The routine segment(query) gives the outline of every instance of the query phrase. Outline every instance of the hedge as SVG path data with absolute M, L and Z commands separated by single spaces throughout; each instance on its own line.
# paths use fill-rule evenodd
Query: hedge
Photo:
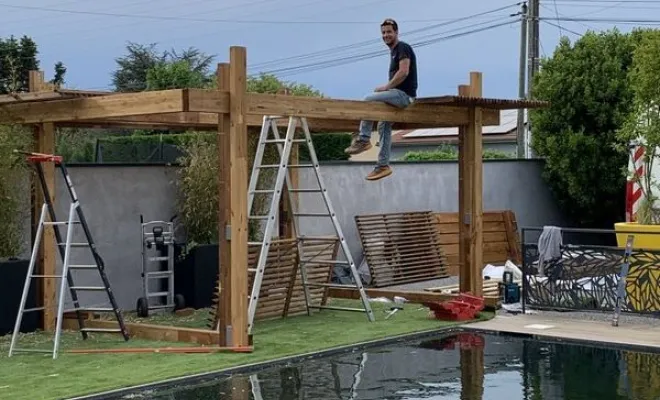
M 215 142 L 215 133 L 188 133 L 153 135 L 109 136 L 98 140 L 94 154 L 86 150 L 83 157 L 79 152 L 74 158 L 76 162 L 131 163 L 159 162 L 170 163 L 176 163 L 178 158 L 183 154 L 180 146 L 195 135 L 202 135 L 208 137 L 210 144 Z M 348 160 L 349 156 L 343 150 L 350 145 L 351 137 L 350 133 L 318 133 L 312 135 L 317 156 L 320 161 L 341 160 Z M 305 145 L 300 148 L 300 160 L 309 160 L 309 154 Z

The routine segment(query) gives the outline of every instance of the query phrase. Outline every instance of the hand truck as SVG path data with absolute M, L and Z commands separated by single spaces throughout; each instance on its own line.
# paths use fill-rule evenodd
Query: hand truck
M 145 318 L 149 316 L 149 311 L 154 310 L 170 309 L 174 311 L 185 308 L 185 300 L 182 294 L 174 294 L 174 246 L 175 242 L 173 222 L 159 221 L 144 222 L 142 214 L 140 218 L 142 242 L 142 255 L 141 272 L 143 296 L 137 299 L 136 311 L 139 317 Z M 165 297 L 163 304 L 154 304 L 151 299 Z M 160 283 L 158 291 L 150 291 L 154 281 Z M 161 266 L 157 271 L 149 267 L 152 263 Z M 162 281 L 167 278 L 167 282 Z

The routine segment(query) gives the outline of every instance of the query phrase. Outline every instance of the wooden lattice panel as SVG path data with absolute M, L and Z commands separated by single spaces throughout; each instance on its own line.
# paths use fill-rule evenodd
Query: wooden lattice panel
M 441 248 L 440 234 L 436 218 L 431 211 L 363 215 L 359 215 L 355 218 L 363 249 L 370 271 L 372 279 L 372 286 L 379 287 L 443 278 L 449 276 Z
M 520 244 L 515 216 L 512 211 L 483 211 L 483 260 L 484 266 L 488 264 L 501 265 L 510 260 L 517 264 L 522 262 L 520 255 Z M 449 274 L 453 276 L 459 276 L 459 226 L 458 213 L 442 212 L 435 213 L 440 233 L 441 248 L 445 256 Z

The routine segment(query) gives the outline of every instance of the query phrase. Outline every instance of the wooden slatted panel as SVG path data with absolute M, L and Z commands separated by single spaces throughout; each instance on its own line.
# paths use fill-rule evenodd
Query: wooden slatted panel
M 502 264 L 509 260 L 515 263 L 520 263 L 520 245 L 514 213 L 509 210 L 504 211 L 485 211 L 483 215 L 483 227 L 484 235 L 483 260 L 484 266 L 488 264 Z M 456 277 L 459 273 L 459 236 L 458 213 L 441 212 L 443 213 L 435 213 L 440 233 L 440 239 L 442 250 L 445 255 L 449 274 Z
M 320 261 L 333 260 L 337 258 L 339 242 L 336 238 L 332 240 L 305 240 L 303 247 L 303 254 L 300 258 L 312 258 L 316 261 Z M 302 314 L 307 313 L 305 299 L 300 272 L 297 272 L 287 316 Z M 332 274 L 333 264 L 311 264 L 306 264 L 307 276 L 308 282 L 324 284 L 330 283 Z M 325 305 L 327 301 L 329 288 L 325 287 L 309 286 L 311 302 L 314 306 Z M 318 311 L 317 309 L 312 309 L 312 313 Z
M 355 218 L 363 249 L 371 274 L 373 287 L 380 287 L 449 277 L 441 247 L 441 238 L 436 219 L 432 211 L 411 212 L 364 215 L 359 215 Z
M 298 251 L 296 239 L 279 239 L 271 243 L 263 278 L 255 316 L 255 320 L 279 318 L 289 316 L 303 314 L 307 312 L 304 293 L 301 283 L 300 272 L 298 268 Z M 305 254 L 318 254 L 317 259 L 333 259 L 336 255 L 336 241 L 332 243 L 322 244 L 312 243 L 304 246 Z M 311 265 L 307 267 L 309 281 L 325 283 L 330 281 L 332 265 L 326 264 L 324 265 Z M 327 288 L 310 288 L 310 295 L 312 304 L 317 305 L 325 304 L 327 297 Z M 261 245 L 249 245 L 248 264 L 250 269 L 255 269 Z M 249 271 L 249 288 L 253 286 L 255 272 Z

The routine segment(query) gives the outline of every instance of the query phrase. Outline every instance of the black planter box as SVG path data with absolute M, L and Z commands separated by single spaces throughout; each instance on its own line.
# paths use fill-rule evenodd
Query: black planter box
M 23 260 L 13 259 L 11 260 L 0 260 L 0 337 L 9 334 L 13 331 L 15 322 L 19 308 L 22 294 L 29 265 L 29 260 Z M 21 328 L 21 332 L 33 332 L 39 328 L 41 315 L 41 311 L 31 311 L 23 314 Z M 32 308 L 36 307 L 36 289 L 37 279 L 32 279 L 25 308 Z
M 175 292 L 184 296 L 186 307 L 197 309 L 203 308 L 211 306 L 218 276 L 219 260 L 219 244 L 210 244 L 208 245 L 199 245 L 190 250 L 185 257 L 177 257 L 175 264 Z

